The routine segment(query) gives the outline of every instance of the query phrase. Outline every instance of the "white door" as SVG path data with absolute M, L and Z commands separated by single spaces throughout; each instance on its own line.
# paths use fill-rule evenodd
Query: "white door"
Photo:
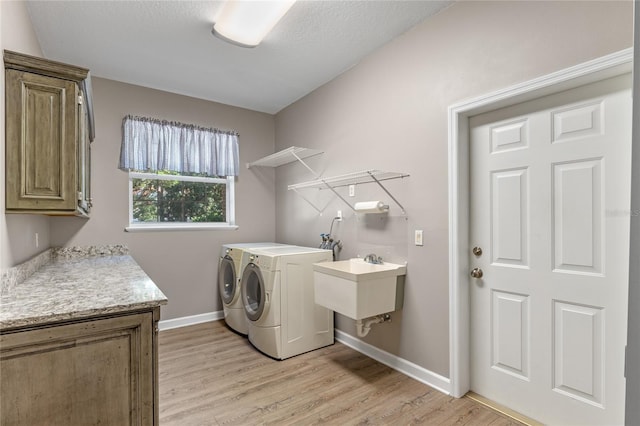
M 470 247 L 479 247 L 483 252 L 469 253 L 471 267 L 482 271 L 482 278 L 470 278 L 471 310 L 471 390 L 543 423 L 562 425 L 619 425 L 624 423 L 624 356 L 627 316 L 630 202 L 631 105 L 631 76 L 625 75 L 473 117 L 470 121 L 470 206 L 471 210 Z

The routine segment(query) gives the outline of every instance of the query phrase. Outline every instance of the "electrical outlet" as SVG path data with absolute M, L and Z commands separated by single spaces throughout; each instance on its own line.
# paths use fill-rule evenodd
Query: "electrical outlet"
M 414 237 L 414 242 L 416 246 L 423 246 L 423 230 L 415 230 Z
M 35 235 L 35 245 L 37 249 L 39 246 L 39 233 L 36 232 Z
M 355 184 L 354 186 L 353 184 L 348 186 L 349 195 L 350 197 L 354 197 L 355 195 Z
M 342 215 L 342 211 L 338 209 L 336 217 L 339 218 L 336 220 L 341 221 L 342 221 L 343 217 Z

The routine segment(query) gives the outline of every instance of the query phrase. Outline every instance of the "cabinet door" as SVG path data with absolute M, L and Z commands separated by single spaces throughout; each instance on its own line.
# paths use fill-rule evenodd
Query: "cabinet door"
M 75 82 L 15 70 L 6 69 L 6 210 L 75 210 L 77 201 L 76 186 L 77 103 L 78 87 Z
M 37 329 L 0 335 L 0 393 L 1 425 L 154 425 L 154 388 L 153 319 L 150 311 L 146 313 Z

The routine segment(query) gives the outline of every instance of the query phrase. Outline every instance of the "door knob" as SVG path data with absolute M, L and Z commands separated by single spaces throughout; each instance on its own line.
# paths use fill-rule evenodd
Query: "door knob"
M 476 278 L 482 278 L 483 274 L 483 273 L 482 269 L 478 268 L 474 268 L 470 273 L 471 277 Z

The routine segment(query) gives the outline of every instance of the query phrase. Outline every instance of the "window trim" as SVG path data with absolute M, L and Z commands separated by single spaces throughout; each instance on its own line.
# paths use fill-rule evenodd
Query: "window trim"
M 146 173 L 129 171 L 128 176 L 128 208 L 129 224 L 125 229 L 126 232 L 172 231 L 201 230 L 234 230 L 239 228 L 235 222 L 235 176 L 229 176 L 222 178 L 170 175 L 163 175 L 152 173 Z M 133 222 L 133 179 L 177 180 L 190 182 L 217 183 L 226 185 L 226 222 L 167 222 L 145 223 L 137 223 Z

